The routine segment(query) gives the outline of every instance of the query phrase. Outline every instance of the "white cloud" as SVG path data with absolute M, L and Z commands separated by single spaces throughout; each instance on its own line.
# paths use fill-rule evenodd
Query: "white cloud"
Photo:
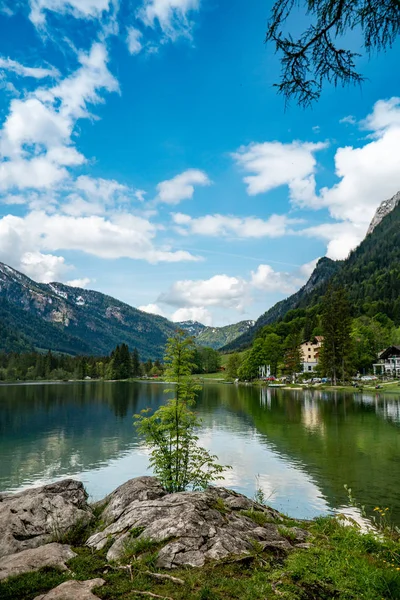
M 159 295 L 156 304 L 151 304 L 140 309 L 159 314 L 164 314 L 159 304 L 177 308 L 170 318 L 174 321 L 196 320 L 207 325 L 211 325 L 213 321 L 213 312 L 231 308 L 241 314 L 253 302 L 252 293 L 265 297 L 265 293 L 290 295 L 295 292 L 307 282 L 316 265 L 318 258 L 299 267 L 290 273 L 275 271 L 270 265 L 260 264 L 256 270 L 251 272 L 249 278 L 234 277 L 223 274 L 214 276 L 208 279 L 190 280 L 180 280 L 175 282 L 166 292 Z
M 349 115 L 339 120 L 339 123 L 344 124 L 346 124 L 355 125 L 357 121 L 353 115 Z
M 195 307 L 202 308 L 208 306 L 214 306 L 230 308 L 234 308 L 241 311 L 248 295 L 248 290 L 245 280 L 237 277 L 231 277 L 224 274 L 222 275 L 216 275 L 207 280 L 184 280 L 175 282 L 168 291 L 159 296 L 158 301 L 172 306 L 183 307 Z
M 373 111 L 363 123 L 363 127 L 373 133 L 373 139 L 369 139 L 360 147 L 349 146 L 338 149 L 335 156 L 335 171 L 339 179 L 338 183 L 330 188 L 323 188 L 318 198 L 319 206 L 328 208 L 332 218 L 349 221 L 355 228 L 362 228 L 360 235 L 364 235 L 377 208 L 382 201 L 391 197 L 400 189 L 400 98 L 393 98 L 387 101 L 380 101 L 375 104 Z
M 309 276 L 304 273 L 299 273 L 276 272 L 270 265 L 262 264 L 258 266 L 257 270 L 251 272 L 251 276 L 250 285 L 257 289 L 269 292 L 278 292 L 289 295 L 297 291 L 305 283 Z
M 30 19 L 35 26 L 40 27 L 45 25 L 46 19 L 46 12 L 53 12 L 61 15 L 70 14 L 77 18 L 84 19 L 100 18 L 104 12 L 108 12 L 113 4 L 113 0 L 29 0 L 30 10 Z
M 290 225 L 300 222 L 296 219 L 291 219 L 284 215 L 272 215 L 266 221 L 255 217 L 237 217 L 230 215 L 225 215 L 217 214 L 194 218 L 181 213 L 176 213 L 172 215 L 173 222 L 178 226 L 177 231 L 183 235 L 194 234 L 212 236 L 234 236 L 240 238 L 257 238 L 266 237 L 275 238 L 280 237 L 291 232 Z
M 85 278 L 80 278 L 72 280 L 66 281 L 66 285 L 73 287 L 80 288 L 85 288 L 90 284 L 92 280 L 90 278 L 84 277 Z
M 363 121 L 361 123 L 362 128 L 375 132 L 378 135 L 382 133 L 389 128 L 396 127 L 400 127 L 400 97 L 393 97 L 389 99 L 377 101 L 374 106 L 373 112 Z
M 65 263 L 65 259 L 61 256 L 56 256 L 49 254 L 43 254 L 39 252 L 25 252 L 21 257 L 17 268 L 22 271 L 34 280 L 45 283 L 57 280 L 63 277 L 66 272 L 71 268 Z
M 327 147 L 327 143 L 313 143 L 294 141 L 288 145 L 275 141 L 276 142 L 255 143 L 239 148 L 237 152 L 232 155 L 240 167 L 251 175 L 244 176 L 244 181 L 247 185 L 248 195 L 254 195 L 266 192 L 282 185 L 288 185 L 290 192 L 290 196 L 298 201 L 306 200 L 315 194 L 315 175 L 317 163 L 314 153 Z
M 194 185 L 206 186 L 211 184 L 211 183 L 207 175 L 203 171 L 196 169 L 189 169 L 171 179 L 160 182 L 157 186 L 157 190 L 158 194 L 157 199 L 161 202 L 172 205 L 180 203 L 183 200 L 192 198 L 194 193 Z
M 124 257 L 145 260 L 152 263 L 165 262 L 193 261 L 198 259 L 186 251 L 174 251 L 166 247 L 159 249 L 153 244 L 157 229 L 151 222 L 143 218 L 126 213 L 117 214 L 109 219 L 97 216 L 75 217 L 58 214 L 49 215 L 42 211 L 33 211 L 23 218 L 10 215 L 0 218 L 0 252 L 10 245 L 14 246 L 16 256 L 34 248 L 39 251 L 52 252 L 58 250 L 75 250 L 85 252 L 102 258 L 113 259 Z
M 348 257 L 349 253 L 365 238 L 365 226 L 347 221 L 343 222 L 327 223 L 304 229 L 300 234 L 315 238 L 319 238 L 327 242 L 327 249 L 326 256 L 334 260 L 342 260 Z
M 191 29 L 193 25 L 189 18 L 190 13 L 194 12 L 199 10 L 199 0 L 144 0 L 143 4 L 137 13 L 137 18 L 141 20 L 145 25 L 154 29 L 158 24 L 165 38 L 174 41 L 180 36 L 191 37 Z
M 145 305 L 139 306 L 137 309 L 150 314 L 154 314 L 165 317 L 167 316 L 164 312 L 157 304 L 151 303 L 147 305 Z
M 188 307 L 186 308 L 181 308 L 174 312 L 171 318 L 172 322 L 192 321 L 196 321 L 208 326 L 211 326 L 213 322 L 213 319 L 210 311 L 203 307 Z
M 74 148 L 72 137 L 77 120 L 91 117 L 87 106 L 101 102 L 100 91 L 118 91 L 118 84 L 107 68 L 107 52 L 103 44 L 95 43 L 88 54 L 80 53 L 79 58 L 81 66 L 77 71 L 53 87 L 42 87 L 29 94 L 23 99 L 12 99 L 10 110 L 0 133 L 0 188 L 4 191 L 14 188 L 20 189 L 33 188 L 40 189 L 52 187 L 68 177 L 68 167 L 78 166 L 85 162 L 85 157 Z
M 36 79 L 40 79 L 48 77 L 55 77 L 59 76 L 58 70 L 53 67 L 49 68 L 37 67 L 28 67 L 21 64 L 20 63 L 9 58 L 4 58 L 0 57 L 0 70 L 12 71 L 19 75 L 26 77 L 31 77 Z
M 143 36 L 141 31 L 134 27 L 128 27 L 127 43 L 129 52 L 133 55 L 140 53 L 143 47 L 141 40 Z

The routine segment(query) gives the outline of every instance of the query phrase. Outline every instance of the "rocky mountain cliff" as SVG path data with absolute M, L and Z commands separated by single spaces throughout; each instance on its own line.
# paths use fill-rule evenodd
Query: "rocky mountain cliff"
M 368 230 L 367 235 L 371 234 L 375 229 L 378 224 L 390 213 L 399 205 L 400 201 L 400 190 L 392 198 L 388 200 L 384 200 L 379 206 L 371 223 Z
M 117 344 L 126 343 L 132 349 L 137 348 L 143 360 L 161 358 L 167 340 L 178 328 L 182 328 L 195 338 L 199 345 L 208 345 L 216 349 L 238 336 L 249 327 L 251 322 L 245 322 L 221 328 L 211 328 L 196 322 L 174 323 L 160 316 L 143 312 L 100 292 L 72 287 L 59 283 L 40 284 L 5 264 L 0 263 L 0 351 L 12 351 L 51 350 L 73 354 L 109 354 Z
M 162 317 L 145 313 L 113 298 L 98 292 L 66 286 L 60 283 L 40 284 L 4 264 L 0 263 L 0 315 L 2 325 L 10 331 L 17 332 L 33 347 L 41 349 L 48 349 L 75 354 L 107 354 L 118 344 L 125 342 L 132 348 L 136 346 L 143 359 L 161 357 L 167 339 L 176 330 L 176 325 Z

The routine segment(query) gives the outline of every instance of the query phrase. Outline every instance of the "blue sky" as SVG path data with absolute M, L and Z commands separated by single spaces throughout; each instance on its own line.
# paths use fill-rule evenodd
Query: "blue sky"
M 362 240 L 378 204 L 400 190 L 400 107 L 399 42 L 387 54 L 359 60 L 359 67 L 367 79 L 362 88 L 325 88 L 320 102 L 307 112 L 293 104 L 287 110 L 272 85 L 279 79 L 280 63 L 272 48 L 263 43 L 271 1 L 254 0 L 244 3 L 225 0 L 4 0 L 0 5 L 0 260 L 40 281 L 61 281 L 102 291 L 134 306 L 178 320 L 194 319 L 218 326 L 257 317 L 278 300 L 297 290 L 307 280 L 318 257 L 343 258 Z M 300 12 L 291 25 L 298 30 L 308 22 Z M 356 31 L 347 42 L 355 49 L 360 42 Z

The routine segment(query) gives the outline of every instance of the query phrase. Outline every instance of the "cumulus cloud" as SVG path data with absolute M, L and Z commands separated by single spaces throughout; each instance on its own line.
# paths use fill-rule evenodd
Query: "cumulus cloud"
M 291 197 L 299 201 L 306 200 L 315 196 L 315 176 L 317 164 L 315 153 L 326 148 L 329 144 L 322 142 L 314 143 L 294 141 L 288 145 L 274 140 L 274 142 L 256 143 L 241 147 L 232 156 L 241 169 L 251 174 L 244 176 L 244 181 L 247 185 L 248 195 L 254 195 L 266 192 L 282 185 L 288 185 Z
M 174 321 L 196 320 L 207 325 L 211 325 L 213 321 L 213 311 L 221 309 L 232 309 L 241 314 L 253 301 L 252 295 L 261 293 L 290 295 L 306 283 L 315 267 L 317 259 L 299 267 L 290 273 L 275 271 L 270 265 L 260 264 L 255 271 L 251 271 L 249 278 L 235 277 L 224 274 L 205 279 L 176 281 L 166 292 L 159 295 L 157 303 L 149 305 L 149 312 L 154 312 L 162 314 L 159 304 L 177 308 L 170 318 Z
M 278 292 L 289 295 L 297 291 L 306 281 L 309 277 L 307 273 L 308 269 L 304 266 L 304 271 L 298 273 L 276 272 L 270 265 L 262 264 L 258 266 L 257 270 L 251 272 L 251 276 L 250 285 L 257 289 L 269 292 Z
M 208 326 L 211 326 L 213 322 L 212 316 L 209 310 L 208 310 L 203 307 L 187 307 L 185 308 L 181 308 L 174 312 L 171 318 L 172 322 L 196 321 Z
M 129 27 L 127 35 L 127 43 L 129 52 L 133 55 L 138 54 L 142 50 L 143 46 L 141 39 L 142 39 L 143 35 L 141 31 L 134 27 Z
M 151 303 L 147 305 L 145 305 L 139 306 L 138 309 L 144 312 L 151 314 L 153 314 L 165 317 L 167 316 L 162 308 L 160 308 L 157 304 Z
M 366 231 L 364 225 L 358 225 L 349 221 L 343 221 L 345 222 L 327 223 L 304 229 L 300 234 L 313 238 L 318 238 L 327 242 L 327 247 L 326 256 L 334 260 L 341 260 L 347 258 L 350 252 L 364 239 Z
M 387 101 L 380 101 L 376 103 L 372 112 L 363 123 L 362 127 L 372 133 L 372 137 L 359 147 L 348 146 L 338 149 L 335 156 L 335 171 L 339 181 L 333 187 L 321 189 L 318 199 L 320 207 L 327 207 L 332 217 L 336 219 L 350 222 L 354 227 L 359 229 L 359 237 L 364 235 L 377 208 L 382 201 L 391 197 L 400 189 L 400 154 L 398 150 L 400 143 L 400 98 L 393 98 Z
M 179 204 L 182 200 L 191 199 L 194 193 L 194 185 L 205 186 L 210 185 L 211 183 L 207 175 L 203 171 L 196 169 L 189 169 L 184 172 L 175 176 L 174 178 L 160 182 L 157 186 L 157 200 L 170 205 Z
M 258 238 L 265 237 L 276 238 L 287 234 L 291 232 L 290 226 L 299 222 L 299 219 L 292 219 L 284 215 L 273 215 L 265 220 L 254 217 L 238 217 L 230 215 L 225 215 L 217 214 L 194 218 L 182 213 L 176 213 L 172 215 L 173 222 L 177 225 L 178 232 L 183 235 L 193 234 L 211 236 L 222 236 L 226 237 L 233 236 L 240 238 Z
M 215 306 L 231 308 L 235 308 L 241 310 L 248 292 L 245 280 L 238 277 L 231 277 L 224 274 L 222 275 L 216 275 L 207 280 L 184 280 L 175 282 L 168 291 L 159 296 L 158 301 L 172 306 L 181 307 L 198 307 Z
M 46 283 L 63 278 L 65 274 L 71 267 L 66 264 L 64 257 L 47 254 L 43 254 L 40 252 L 24 252 L 17 263 L 16 268 L 22 271 L 34 280 L 40 282 Z M 13 252 L 10 263 L 10 264 L 14 264 L 16 256 Z
M 160 28 L 165 39 L 174 40 L 181 36 L 190 37 L 193 24 L 190 18 L 190 14 L 199 10 L 200 0 L 144 0 L 143 4 L 139 9 L 136 16 L 147 26 L 154 29 L 158 26 Z
M 103 44 L 95 43 L 89 53 L 80 53 L 79 58 L 81 65 L 77 71 L 52 87 L 42 87 L 29 94 L 24 99 L 12 99 L 9 113 L 0 132 L 0 190 L 35 188 L 51 188 L 68 177 L 68 168 L 83 164 L 86 158 L 76 150 L 72 138 L 76 123 L 79 119 L 91 117 L 88 106 L 101 102 L 100 91 L 118 91 L 118 83 L 107 68 L 107 51 Z
M 72 280 L 67 281 L 66 284 L 69 286 L 79 288 L 85 288 L 90 284 L 92 280 L 90 278 L 84 277 L 85 278 L 80 278 Z
M 21 76 L 26 77 L 31 77 L 36 79 L 40 79 L 48 77 L 55 77 L 59 76 L 59 71 L 53 67 L 48 68 L 40 67 L 29 67 L 25 66 L 18 62 L 9 58 L 4 58 L 0 57 L 0 70 L 11 71 Z
M 196 261 L 196 257 L 185 251 L 174 251 L 166 247 L 159 249 L 153 244 L 157 229 L 149 220 L 129 214 L 118 214 L 109 219 L 97 216 L 81 217 L 74 217 L 58 214 L 47 214 L 43 211 L 31 211 L 24 218 L 8 215 L 0 219 L 0 256 L 7 253 L 7 248 L 12 248 L 15 256 L 20 256 L 25 252 L 34 248 L 38 251 L 51 252 L 58 250 L 76 250 L 107 259 L 114 259 L 123 257 L 145 260 L 152 263 L 163 262 Z

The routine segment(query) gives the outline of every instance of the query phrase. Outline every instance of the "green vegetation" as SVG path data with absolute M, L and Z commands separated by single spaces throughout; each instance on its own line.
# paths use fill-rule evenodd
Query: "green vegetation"
M 108 565 L 105 557 L 107 548 L 95 553 L 81 545 L 73 547 L 78 556 L 67 563 L 70 571 L 62 574 L 54 569 L 44 569 L 38 572 L 11 578 L 0 584 L 0 595 L 3 600 L 30 600 L 69 579 L 84 580 L 100 577 L 107 583 L 95 591 L 96 595 L 105 600 L 140 600 L 132 590 L 145 591 L 175 600 L 236 600 L 262 600 L 279 597 L 289 600 L 396 600 L 400 597 L 400 543 L 395 534 L 383 533 L 379 536 L 369 533 L 363 535 L 356 526 L 344 526 L 339 518 L 327 517 L 300 525 L 309 529 L 309 549 L 297 549 L 286 555 L 264 551 L 255 544 L 254 551 L 244 560 L 229 559 L 220 563 L 210 563 L 200 568 L 174 570 L 172 575 L 183 580 L 184 584 L 180 585 L 171 580 L 155 578 L 152 573 L 169 573 L 156 570 L 157 545 L 147 540 L 133 539 L 128 543 L 123 563 L 130 566 L 123 570 L 114 564 Z M 291 529 L 297 522 L 284 519 L 280 529 L 290 539 L 294 539 Z
M 179 492 L 188 488 L 199 489 L 206 487 L 210 482 L 218 478 L 225 468 L 216 463 L 216 457 L 197 444 L 198 438 L 196 431 L 200 425 L 200 421 L 191 409 L 195 405 L 196 392 L 200 389 L 195 380 L 191 377 L 194 367 L 195 346 L 193 340 L 187 337 L 184 332 L 179 331 L 168 341 L 165 358 L 165 376 L 167 380 L 176 383 L 173 390 L 175 397 L 169 400 L 150 416 L 151 409 L 143 410 L 141 414 L 136 416 L 136 428 L 151 451 L 150 462 L 154 473 L 168 492 Z
M 204 346 L 210 347 L 216 350 L 228 344 L 244 333 L 252 326 L 253 322 L 251 321 L 243 321 L 241 322 L 221 327 L 204 327 L 199 334 L 195 336 L 196 345 L 197 344 Z

